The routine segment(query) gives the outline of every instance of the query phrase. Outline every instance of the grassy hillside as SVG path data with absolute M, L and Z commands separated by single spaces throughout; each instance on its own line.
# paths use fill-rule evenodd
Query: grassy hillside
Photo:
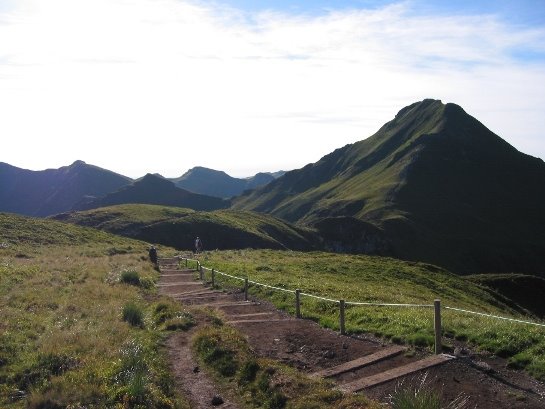
M 382 257 L 341 255 L 328 253 L 306 253 L 263 250 L 258 251 L 241 250 L 207 253 L 201 260 L 204 266 L 273 286 L 294 290 L 298 288 L 307 293 L 335 300 L 384 303 L 431 305 L 436 298 L 441 299 L 442 305 L 480 312 L 526 319 L 533 319 L 522 314 L 523 309 L 507 299 L 501 301 L 488 290 L 464 278 L 428 264 L 406 262 Z M 443 309 L 444 342 L 447 347 L 457 341 L 466 341 L 475 347 L 509 359 L 509 365 L 518 368 L 525 368 L 535 377 L 545 380 L 545 328 L 510 322 Z M 431 346 L 433 342 L 433 309 L 423 307 L 357 306 L 349 305 L 346 314 L 346 324 L 348 332 L 357 333 L 368 332 L 389 338 L 396 342 L 404 342 L 420 346 Z M 326 326 L 338 329 L 338 304 L 302 295 L 302 312 L 305 317 L 316 320 Z M 268 297 L 279 307 L 294 313 L 294 294 L 253 286 L 250 290 L 263 297 Z M 216 275 L 218 281 L 224 285 L 241 285 L 239 282 Z
M 151 205 L 139 205 L 134 204 L 107 207 L 86 211 L 62 214 L 54 218 L 75 224 L 88 226 L 154 243 L 159 243 L 181 249 L 193 249 L 193 244 L 196 236 L 200 236 L 206 249 L 265 248 L 307 250 L 314 248 L 320 243 L 314 231 L 296 227 L 271 216 L 250 212 L 240 212 L 228 210 L 220 210 L 209 212 L 198 212 L 186 209 Z
M 156 407 L 169 408 L 188 407 L 174 392 L 161 346 L 165 334 L 154 312 L 161 303 L 171 308 L 180 308 L 154 294 L 153 283 L 159 276 L 146 259 L 146 247 L 144 243 L 116 236 L 96 230 L 43 219 L 33 219 L 0 213 L 0 309 L 2 317 L 0 324 L 0 408 Z

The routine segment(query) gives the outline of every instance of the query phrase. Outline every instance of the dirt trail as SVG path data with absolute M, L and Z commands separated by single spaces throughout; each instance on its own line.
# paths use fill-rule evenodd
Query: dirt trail
M 239 407 L 227 398 L 218 388 L 206 373 L 200 370 L 197 363 L 193 357 L 190 344 L 191 337 L 195 329 L 187 332 L 179 332 L 170 337 L 167 343 L 172 370 L 175 375 L 175 380 L 184 395 L 188 397 L 192 405 L 192 408 L 199 409 L 214 407 L 212 403 L 214 397 L 221 397 L 224 402 L 221 404 L 221 408 L 236 409 Z
M 278 360 L 311 374 L 377 353 L 391 347 L 382 340 L 369 336 L 354 337 L 344 336 L 324 328 L 309 320 L 296 319 L 276 309 L 269 303 L 257 300 L 245 302 L 243 292 L 225 292 L 213 291 L 198 281 L 193 280 L 194 274 L 191 270 L 176 270 L 176 266 L 163 259 L 160 291 L 171 296 L 186 305 L 210 305 L 221 311 L 229 324 L 234 326 L 246 336 L 251 346 L 258 355 Z M 402 382 L 406 385 L 420 383 L 423 374 L 428 373 L 426 383 L 441 390 L 446 404 L 461 394 L 469 396 L 470 408 L 499 409 L 527 408 L 532 409 L 545 408 L 545 386 L 520 372 L 506 370 L 504 361 L 466 355 L 438 365 L 364 389 L 363 394 L 385 403 L 390 393 Z M 414 365 L 430 354 L 418 350 L 407 353 L 398 353 L 368 365 L 343 372 L 332 377 L 341 388 L 389 371 L 400 372 L 405 365 Z M 195 364 L 189 357 L 188 334 L 177 334 L 170 339 L 168 344 L 173 362 L 173 369 L 182 388 L 191 395 L 197 387 L 191 375 Z M 206 398 L 199 407 L 211 407 L 210 399 Z M 230 403 L 225 403 L 221 407 L 235 407 Z M 214 390 L 213 384 L 208 390 Z M 188 356 L 181 359 L 182 354 Z

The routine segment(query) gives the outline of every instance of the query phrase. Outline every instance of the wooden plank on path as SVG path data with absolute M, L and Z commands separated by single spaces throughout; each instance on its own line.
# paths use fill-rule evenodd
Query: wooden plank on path
M 392 346 L 390 347 L 384 348 L 376 352 L 342 364 L 313 373 L 309 376 L 317 378 L 322 377 L 322 378 L 335 376 L 349 371 L 358 369 L 378 362 L 397 355 L 405 351 L 406 348 L 399 346 Z
M 221 292 L 203 288 L 204 289 L 199 289 L 175 294 L 171 294 L 171 296 L 178 298 L 190 297 L 193 296 L 202 295 L 206 295 L 221 294 Z
M 359 391 L 370 387 L 379 385 L 422 370 L 445 363 L 454 358 L 453 356 L 444 354 L 434 355 L 412 363 L 385 371 L 371 376 L 362 378 L 352 382 L 340 385 L 339 389 L 344 392 L 351 393 Z
M 264 319 L 258 320 L 260 319 L 250 320 L 236 320 L 226 321 L 227 324 L 237 324 L 256 323 L 270 323 L 284 321 L 288 321 L 291 319 Z
M 209 294 L 205 294 L 189 295 L 185 297 L 182 297 L 176 298 L 181 301 L 193 302 L 207 302 L 205 301 L 212 302 L 219 302 L 224 300 L 229 299 L 228 295 L 220 293 L 213 293 Z
M 275 313 L 269 312 L 260 312 L 258 313 L 254 313 L 234 314 L 227 314 L 229 315 L 233 318 L 237 318 L 235 319 L 242 318 L 246 318 L 264 316 L 271 315 L 275 315 Z
M 249 302 L 242 301 L 236 302 L 238 301 L 235 301 L 231 302 L 224 302 L 210 303 L 206 305 L 209 306 L 218 308 L 233 306 L 252 306 L 259 305 Z
M 202 283 L 196 282 L 186 282 L 182 283 L 178 283 L 160 284 L 156 285 L 161 293 L 165 293 L 167 292 L 170 294 L 184 292 L 191 289 L 198 288 L 203 288 Z
M 203 285 L 202 282 L 192 282 L 182 281 L 184 282 L 164 283 L 158 283 L 157 286 L 158 287 L 166 288 L 180 286 L 194 286 L 198 285 L 201 286 Z
M 163 273 L 159 276 L 162 277 L 171 277 L 188 276 L 192 276 L 196 275 L 196 272 L 186 271 L 182 271 L 180 270 L 176 273 L 173 272 L 175 271 L 170 271 L 167 273 Z

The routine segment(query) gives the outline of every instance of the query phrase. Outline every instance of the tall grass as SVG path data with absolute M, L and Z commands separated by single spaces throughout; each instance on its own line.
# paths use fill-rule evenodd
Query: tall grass
M 157 272 L 141 257 L 147 253 L 145 244 L 71 226 L 59 233 L 56 223 L 39 220 L 30 226 L 23 225 L 24 221 L 18 219 L 9 225 L 16 229 L 21 226 L 23 234 L 19 240 L 16 231 L 6 231 L 8 245 L 0 248 L 0 402 L 1 408 L 108 407 L 154 407 L 171 408 L 186 407 L 184 401 L 175 395 L 165 355 L 160 346 L 164 337 L 162 329 L 153 325 L 144 330 L 124 322 L 120 312 L 129 301 L 140 305 L 144 315 L 151 309 L 150 300 L 155 299 L 152 290 L 119 284 L 119 278 L 124 270 L 137 271 L 140 277 L 152 280 L 157 279 Z M 146 366 L 134 369 L 129 377 L 120 375 L 128 366 L 124 350 L 131 339 L 140 346 L 138 361 L 144 362 Z M 127 251 L 119 253 L 110 251 L 112 245 Z M 26 257 L 15 257 L 22 253 Z

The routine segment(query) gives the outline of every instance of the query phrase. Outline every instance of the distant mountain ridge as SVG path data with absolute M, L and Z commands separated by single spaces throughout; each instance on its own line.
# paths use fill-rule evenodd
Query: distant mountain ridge
M 177 187 L 170 181 L 160 176 L 148 174 L 129 185 L 124 186 L 116 191 L 99 198 L 80 202 L 73 207 L 72 210 L 85 210 L 114 205 L 135 203 L 142 204 L 150 204 L 188 208 L 196 210 L 214 210 L 228 208 L 231 202 L 219 198 L 193 193 Z
M 185 193 L 179 192 L 175 193 L 167 180 L 160 175 L 155 174 L 156 179 L 147 180 L 157 182 L 158 186 L 155 198 L 145 198 L 144 188 L 139 193 L 133 190 L 131 194 L 119 194 L 103 199 L 107 195 L 113 194 L 122 188 L 147 177 L 145 176 L 135 180 L 108 170 L 78 160 L 70 165 L 55 169 L 36 171 L 19 168 L 0 161 L 0 211 L 15 213 L 31 216 L 43 217 L 68 211 L 72 209 L 86 209 L 99 203 L 114 200 L 121 200 L 124 196 L 129 204 L 136 200 L 145 203 L 172 205 L 180 203 L 184 206 L 188 205 L 198 210 L 209 210 L 223 208 L 228 204 L 216 198 L 226 197 L 267 183 L 276 176 L 265 173 L 258 173 L 253 178 L 241 179 L 232 178 L 223 172 L 200 168 L 197 178 L 188 178 L 189 182 L 195 185 L 194 191 L 189 192 L 184 188 Z M 211 195 L 202 194 L 211 198 L 192 195 L 207 187 L 214 187 Z M 227 182 L 218 180 L 217 174 L 225 174 Z M 159 192 L 165 193 L 165 201 L 161 203 Z M 230 184 L 233 180 L 236 185 L 234 191 Z M 148 184 L 147 188 L 151 193 L 153 189 Z M 276 172 L 274 175 L 278 176 L 284 172 Z
M 41 171 L 34 171 L 23 169 L 4 163 L 0 163 L 0 211 L 8 212 L 41 217 L 70 210 L 84 196 L 102 196 L 132 182 L 129 178 L 99 167 L 87 164 L 82 161 L 76 161 L 70 165 L 56 169 L 49 169 Z
M 458 272 L 530 272 L 539 274 L 545 272 L 545 214 L 543 207 L 545 196 L 545 165 L 542 160 L 519 152 L 455 104 L 444 104 L 436 100 L 424 100 L 404 108 L 375 134 L 367 139 L 338 149 L 314 163 L 290 172 L 267 185 L 235 199 L 233 208 L 265 212 L 298 224 L 318 225 L 328 218 L 349 217 L 369 223 L 380 230 L 378 241 L 387 241 L 393 255 L 406 259 L 431 262 Z M 363 225 L 357 235 L 351 225 L 351 237 L 369 237 L 374 232 Z M 353 241 L 345 240 L 344 246 L 349 247 Z M 342 231 L 336 231 L 336 238 L 342 237 Z
M 258 173 L 252 177 L 246 178 L 235 178 L 222 171 L 219 171 L 203 167 L 194 167 L 178 178 L 169 179 L 179 187 L 192 192 L 223 198 L 230 198 L 242 194 L 244 191 L 265 185 L 283 174 L 285 172 L 265 173 Z

